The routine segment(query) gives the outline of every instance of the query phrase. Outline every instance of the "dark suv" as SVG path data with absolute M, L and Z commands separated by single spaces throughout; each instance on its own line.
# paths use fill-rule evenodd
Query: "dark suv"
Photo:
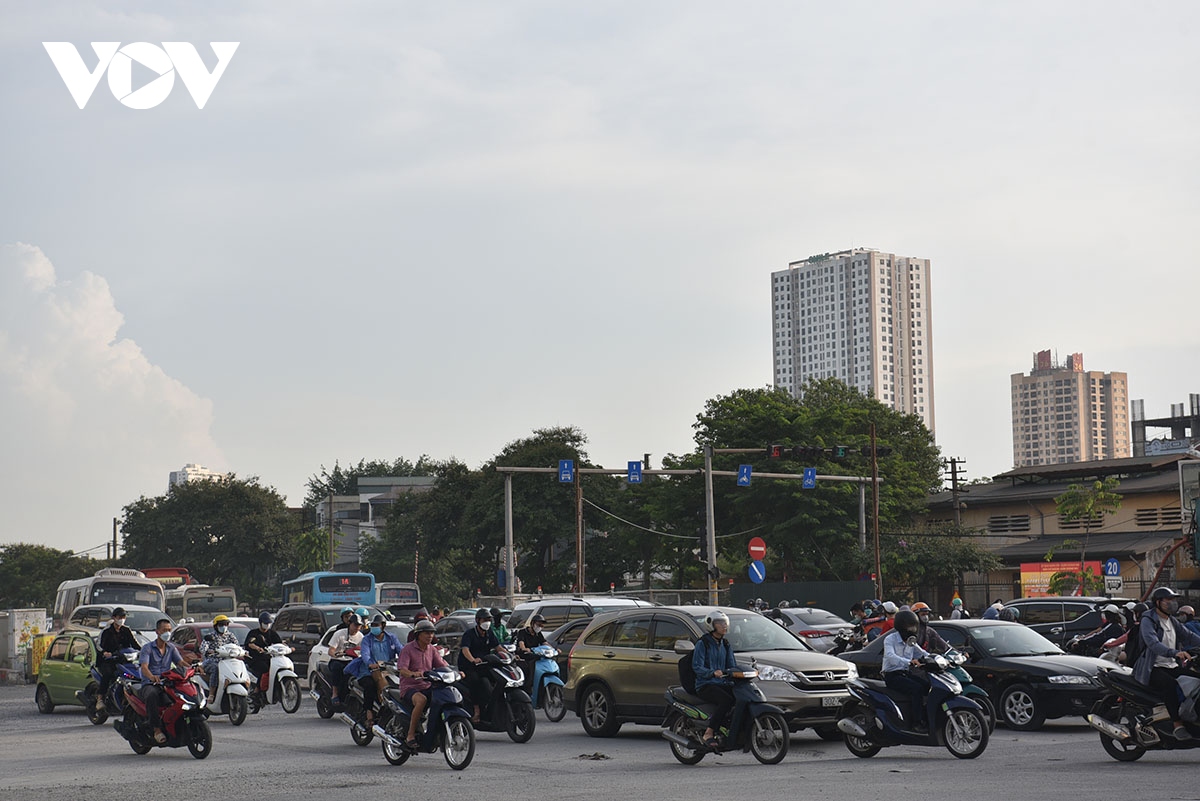
M 339 623 L 341 610 L 345 608 L 346 604 L 316 604 L 297 603 L 284 605 L 275 616 L 274 627 L 283 642 L 295 649 L 290 656 L 294 664 L 297 675 L 303 677 L 309 674 L 308 668 L 309 654 L 313 646 L 317 645 L 328 628 Z M 374 606 L 368 606 L 372 616 L 381 610 Z
M 1111 603 L 1121 608 L 1128 599 L 1112 599 L 1103 597 L 1047 596 L 1016 599 L 1005 605 L 1021 612 L 1018 620 L 1062 648 L 1074 636 L 1091 632 L 1103 624 L 1103 619 L 1099 609 Z

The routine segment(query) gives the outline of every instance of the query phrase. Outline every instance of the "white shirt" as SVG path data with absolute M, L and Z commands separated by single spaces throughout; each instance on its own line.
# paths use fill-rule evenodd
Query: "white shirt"
M 361 630 L 354 634 L 350 634 L 349 629 L 342 629 L 335 632 L 330 639 L 329 647 L 331 656 L 340 655 L 343 650 L 349 646 L 360 646 L 363 635 Z
M 899 631 L 894 630 L 887 634 L 884 641 L 882 669 L 882 673 L 910 670 L 912 659 L 917 659 L 930 655 L 918 645 L 909 645 L 901 637 Z
M 1172 653 L 1170 656 L 1156 656 L 1154 665 L 1160 667 L 1174 667 L 1177 663 L 1176 659 L 1174 655 L 1177 650 L 1176 645 L 1176 634 L 1173 621 L 1169 618 L 1164 621 L 1160 615 L 1159 622 L 1163 630 L 1163 634 L 1161 640 L 1162 644 L 1171 649 Z

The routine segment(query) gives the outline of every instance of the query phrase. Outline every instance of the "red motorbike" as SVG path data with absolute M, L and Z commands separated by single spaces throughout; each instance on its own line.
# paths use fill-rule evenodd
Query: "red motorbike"
M 186 747 L 195 759 L 203 759 L 211 753 L 212 735 L 207 720 L 209 714 L 205 695 L 192 680 L 195 672 L 190 666 L 182 674 L 173 668 L 162 676 L 161 686 L 170 700 L 169 704 L 161 705 L 160 710 L 166 741 L 161 744 L 155 742 L 144 702 L 133 686 L 126 686 L 125 692 L 128 705 L 123 718 L 114 721 L 115 730 L 129 742 L 133 751 L 142 756 L 156 746 L 173 748 Z

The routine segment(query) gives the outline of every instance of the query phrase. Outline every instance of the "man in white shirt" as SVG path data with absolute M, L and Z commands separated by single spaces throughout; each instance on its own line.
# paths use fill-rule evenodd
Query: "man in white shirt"
M 889 688 L 910 695 L 910 714 L 907 719 L 909 729 L 928 731 L 925 699 L 930 690 L 931 685 L 928 675 L 918 667 L 922 658 L 930 655 L 915 642 L 919 632 L 919 620 L 917 614 L 909 610 L 902 610 L 895 615 L 893 631 L 887 634 L 884 641 L 882 670 L 885 682 Z
M 363 637 L 362 628 L 362 619 L 356 614 L 352 613 L 349 618 L 347 628 L 337 630 L 332 636 L 329 643 L 329 649 L 330 657 L 329 668 L 332 690 L 331 701 L 336 705 L 341 703 L 340 696 L 345 690 L 344 668 L 353 657 L 357 655 L 354 651 L 361 643 Z

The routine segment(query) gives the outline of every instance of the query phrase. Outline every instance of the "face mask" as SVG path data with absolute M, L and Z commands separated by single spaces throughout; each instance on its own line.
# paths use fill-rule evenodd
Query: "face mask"
M 227 626 L 223 625 L 219 625 L 215 627 L 215 629 L 217 634 L 223 634 L 227 631 Z
M 124 626 L 125 622 L 125 618 L 118 618 L 114 620 L 115 626 L 119 628 Z
M 158 634 L 159 639 L 164 643 L 169 641 L 171 637 L 171 631 L 163 631 Z
M 382 632 L 382 628 L 378 626 L 372 626 L 370 629 L 370 633 L 375 636 L 379 636 Z
M 1177 601 L 1172 600 L 1168 600 L 1166 603 L 1166 610 L 1168 615 L 1173 615 L 1178 612 L 1179 604 Z
M 481 621 L 478 625 L 481 630 L 485 631 L 489 630 L 492 625 L 490 621 Z
M 533 628 L 534 633 L 539 633 L 543 630 L 543 626 L 539 625 L 534 625 Z
M 919 615 L 919 621 L 922 623 L 928 623 L 930 618 L 929 615 Z

